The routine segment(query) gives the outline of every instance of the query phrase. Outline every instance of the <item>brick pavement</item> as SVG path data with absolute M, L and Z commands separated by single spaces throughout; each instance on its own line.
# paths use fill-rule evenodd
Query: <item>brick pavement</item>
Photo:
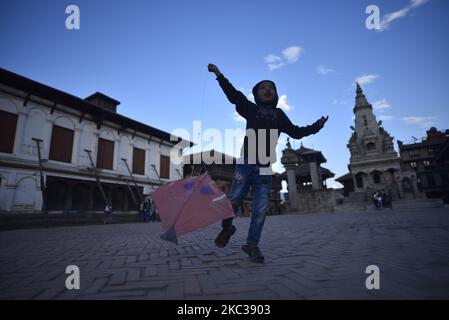
M 237 232 L 225 249 L 216 248 L 213 241 L 219 230 L 219 223 L 181 237 L 178 246 L 159 239 L 161 228 L 160 223 L 143 223 L 6 231 L 0 232 L 0 299 L 383 299 L 449 299 L 449 209 L 436 209 L 397 211 L 386 210 L 371 212 L 271 216 L 267 218 L 261 244 L 267 262 L 262 265 L 251 263 L 240 247 L 245 241 L 249 223 L 249 218 L 236 219 Z M 365 267 L 373 264 L 380 268 L 380 290 L 366 290 L 365 285 Z M 70 264 L 78 265 L 81 275 L 81 290 L 67 290 L 65 269 Z

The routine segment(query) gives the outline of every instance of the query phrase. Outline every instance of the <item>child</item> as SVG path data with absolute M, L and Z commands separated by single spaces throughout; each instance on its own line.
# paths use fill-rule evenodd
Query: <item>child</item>
M 236 165 L 231 187 L 227 195 L 233 206 L 235 213 L 245 198 L 250 186 L 252 186 L 252 208 L 250 226 L 247 239 L 247 244 L 242 246 L 242 250 L 250 257 L 253 262 L 264 263 L 264 258 L 258 246 L 266 215 L 271 191 L 271 174 L 263 174 L 263 169 L 271 169 L 271 163 L 275 162 L 275 151 L 279 134 L 283 132 L 296 139 L 316 133 L 323 127 L 328 118 L 323 117 L 310 126 L 300 127 L 293 125 L 284 112 L 277 107 L 278 97 L 274 82 L 267 80 L 262 81 L 255 85 L 252 91 L 255 99 L 255 104 L 249 101 L 243 93 L 236 90 L 215 65 L 209 63 L 208 70 L 216 75 L 219 84 L 230 102 L 236 106 L 236 111 L 248 121 L 246 127 L 247 131 L 242 149 L 242 163 Z M 233 217 L 222 221 L 222 229 L 215 241 L 216 245 L 221 248 L 225 247 L 236 230 L 232 223 Z M 267 156 L 268 151 L 268 159 L 263 160 L 260 155 Z M 264 130 L 271 133 L 260 134 Z M 258 143 L 261 138 L 263 143 Z

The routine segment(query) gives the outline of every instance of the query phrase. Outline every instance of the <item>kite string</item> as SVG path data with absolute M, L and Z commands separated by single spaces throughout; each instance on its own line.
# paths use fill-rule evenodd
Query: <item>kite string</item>
M 203 86 L 201 102 L 200 119 L 200 125 L 203 129 L 204 115 L 205 100 L 207 84 L 209 79 L 209 75 L 208 72 L 206 72 L 203 81 Z M 200 142 L 201 147 L 199 151 L 201 153 L 203 152 L 201 142 L 201 136 L 196 137 L 198 138 L 197 141 Z M 206 173 L 208 172 L 207 169 L 204 164 L 202 160 L 201 163 Z M 197 134 L 200 135 L 200 132 Z

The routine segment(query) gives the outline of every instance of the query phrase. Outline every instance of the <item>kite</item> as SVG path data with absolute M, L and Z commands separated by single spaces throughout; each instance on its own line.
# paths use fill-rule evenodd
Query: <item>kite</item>
M 234 212 L 231 204 L 225 193 L 217 186 L 207 172 L 199 176 L 193 176 L 166 184 L 161 186 L 151 193 L 151 197 L 156 205 L 162 223 L 163 233 L 160 238 L 178 244 L 177 240 L 179 236 L 212 224 L 218 221 L 229 218 L 234 217 Z

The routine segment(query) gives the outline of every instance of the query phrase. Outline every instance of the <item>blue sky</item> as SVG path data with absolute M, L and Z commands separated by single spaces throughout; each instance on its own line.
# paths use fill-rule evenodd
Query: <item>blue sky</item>
M 249 95 L 254 84 L 263 79 L 276 81 L 279 96 L 285 96 L 283 107 L 292 122 L 301 126 L 310 124 L 323 115 L 329 115 L 329 120 L 322 132 L 303 140 L 304 145 L 322 151 L 328 161 L 325 165 L 338 176 L 346 173 L 350 155 L 346 145 L 351 133 L 349 126 L 353 124 L 354 80 L 362 76 L 362 86 L 369 101 L 377 106 L 375 114 L 384 120 L 384 128 L 397 139 L 410 142 L 412 135 L 420 139 L 431 125 L 441 129 L 449 128 L 448 102 L 449 46 L 449 1 L 435 0 L 260 1 L 213 1 L 169 1 L 45 1 L 1 0 L 0 5 L 0 66 L 43 83 L 81 97 L 100 91 L 122 102 L 118 110 L 122 114 L 168 132 L 178 128 L 192 129 L 192 121 L 201 120 L 203 129 L 214 128 L 221 130 L 244 127 L 244 123 L 235 118 L 233 106 L 229 104 L 212 74 L 207 72 L 207 63 L 215 63 L 234 85 Z M 378 5 L 385 29 L 381 32 L 365 28 L 366 7 L 371 4 Z M 65 29 L 66 6 L 76 4 L 80 10 L 80 30 Z M 286 137 L 281 135 L 280 148 L 284 146 Z M 299 147 L 300 141 L 292 141 L 293 147 Z

